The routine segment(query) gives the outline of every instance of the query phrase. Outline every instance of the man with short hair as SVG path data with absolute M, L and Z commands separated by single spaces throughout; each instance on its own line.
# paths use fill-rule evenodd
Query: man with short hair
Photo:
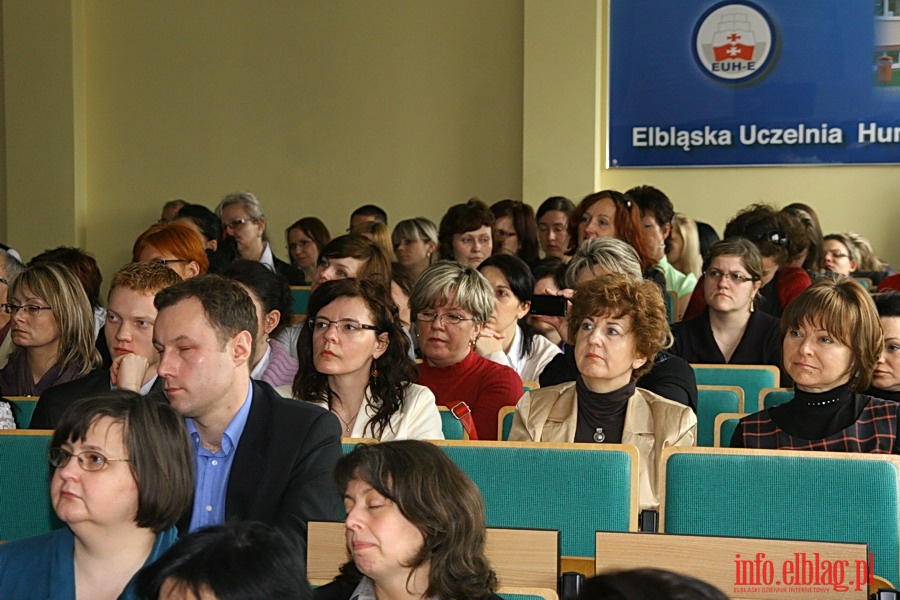
M 347 231 L 351 232 L 355 231 L 357 226 L 366 222 L 377 221 L 387 225 L 388 221 L 386 212 L 381 208 L 372 204 L 368 204 L 359 207 L 351 213 L 350 220 L 350 225 Z
M 261 521 L 304 538 L 309 520 L 340 520 L 342 503 L 332 480 L 332 467 L 341 454 L 340 425 L 334 414 L 311 403 L 283 399 L 267 383 L 250 380 L 250 361 L 258 328 L 254 304 L 247 292 L 237 283 L 217 275 L 201 275 L 159 292 L 154 303 L 159 311 L 154 332 L 154 344 L 160 355 L 158 372 L 170 403 L 183 415 L 194 447 L 196 478 L 193 510 L 180 521 L 179 529 L 192 531 L 232 519 Z
M 112 368 L 102 367 L 95 369 L 82 378 L 53 386 L 43 393 L 36 406 L 30 425 L 31 429 L 54 429 L 62 414 L 73 400 L 116 389 L 125 389 L 145 394 L 162 391 L 162 383 L 156 372 L 159 356 L 153 345 L 153 331 L 157 313 L 154 303 L 154 297 L 158 291 L 181 281 L 180 276 L 164 264 L 145 262 L 128 263 L 114 275 L 111 283 L 103 333 L 112 358 Z

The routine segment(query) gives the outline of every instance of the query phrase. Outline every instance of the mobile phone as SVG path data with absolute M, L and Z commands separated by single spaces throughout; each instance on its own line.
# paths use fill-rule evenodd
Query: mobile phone
M 537 294 L 532 297 L 529 314 L 533 315 L 563 317 L 566 316 L 568 300 L 565 297 L 552 295 Z

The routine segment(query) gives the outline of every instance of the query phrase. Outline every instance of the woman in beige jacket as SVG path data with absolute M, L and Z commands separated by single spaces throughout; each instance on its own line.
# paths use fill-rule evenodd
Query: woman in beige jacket
M 517 405 L 509 440 L 526 441 L 607 443 L 634 444 L 639 450 L 640 505 L 642 509 L 656 509 L 659 504 L 657 489 L 659 457 L 665 446 L 694 446 L 696 433 L 696 417 L 689 407 L 636 387 L 635 380 L 652 365 L 656 354 L 664 348 L 670 337 L 664 305 L 657 286 L 651 282 L 623 274 L 609 274 L 577 285 L 569 318 L 569 340 L 575 340 L 575 356 L 579 374 L 576 381 L 527 392 Z

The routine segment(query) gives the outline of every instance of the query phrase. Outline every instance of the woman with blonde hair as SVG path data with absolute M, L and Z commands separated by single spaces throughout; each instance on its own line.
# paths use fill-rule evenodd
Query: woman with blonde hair
M 675 213 L 672 223 L 672 230 L 669 240 L 669 247 L 667 251 L 667 257 L 670 264 L 680 271 L 686 274 L 692 274 L 699 278 L 702 271 L 702 263 L 703 259 L 701 255 L 698 231 L 696 223 L 693 219 L 682 213 Z
M 46 263 L 27 268 L 10 285 L 7 303 L 2 305 L 4 312 L 11 315 L 11 334 L 15 347 L 8 363 L 0 373 L 0 391 L 3 395 L 16 396 L 38 395 L 51 386 L 83 377 L 102 362 L 95 346 L 93 312 L 82 285 L 72 273 L 56 264 Z
M 354 228 L 352 233 L 368 239 L 377 245 L 383 250 L 389 261 L 394 262 L 394 256 L 393 245 L 390 232 L 386 224 L 376 221 L 368 221 L 358 225 Z
M 429 266 L 435 261 L 438 247 L 438 232 L 437 227 L 431 220 L 421 217 L 401 221 L 396 224 L 392 233 L 392 240 L 398 262 L 408 269 L 415 280 Z

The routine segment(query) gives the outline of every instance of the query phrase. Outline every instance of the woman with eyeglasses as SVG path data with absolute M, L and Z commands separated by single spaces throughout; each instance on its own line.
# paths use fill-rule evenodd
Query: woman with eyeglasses
M 416 366 L 409 354 L 409 340 L 403 329 L 388 287 L 379 280 L 347 278 L 322 283 L 313 291 L 308 304 L 309 318 L 298 342 L 299 371 L 294 379 L 292 393 L 295 398 L 312 402 L 327 408 L 337 416 L 343 427 L 342 437 L 368 437 L 385 441 L 399 439 L 443 439 L 441 420 L 433 395 L 428 388 L 415 384 Z
M 222 222 L 225 235 L 234 239 L 240 258 L 260 262 L 285 277 L 290 285 L 297 286 L 306 284 L 303 271 L 277 258 L 270 245 L 267 233 L 267 221 L 260 203 L 256 196 L 249 192 L 240 191 L 226 196 L 217 206 L 215 212 Z
M 183 419 L 165 400 L 128 391 L 118 390 L 74 401 L 62 417 L 50 441 L 48 455 L 51 468 L 50 499 L 54 511 L 65 526 L 43 535 L 10 541 L 0 546 L 0 597 L 22 600 L 43 600 L 47 598 L 89 598 L 93 600 L 137 599 L 134 576 L 143 567 L 158 559 L 177 540 L 176 522 L 191 504 L 193 493 L 193 456 Z
M 170 223 L 154 225 L 141 234 L 134 243 L 132 251 L 132 262 L 156 262 L 165 265 L 180 275 L 183 280 L 208 272 L 209 264 L 209 257 L 200 234 L 184 223 L 176 221 Z
M 438 250 L 440 259 L 457 261 L 475 268 L 486 258 L 492 254 L 493 246 L 492 228 L 494 224 L 494 215 L 485 203 L 473 197 L 468 202 L 451 206 L 441 220 L 439 228 L 439 243 Z
M 765 204 L 754 204 L 740 211 L 726 225 L 723 238 L 746 238 L 756 246 L 762 258 L 762 272 L 757 309 L 779 318 L 787 305 L 812 283 L 810 275 L 803 267 L 793 267 L 790 263 L 799 256 L 808 246 L 806 233 L 800 221 L 792 215 Z M 684 315 L 685 320 L 700 316 L 705 306 L 704 285 L 702 279 L 695 288 Z
M 4 312 L 11 315 L 10 333 L 15 347 L 6 366 L 0 372 L 0 394 L 7 396 L 38 396 L 51 386 L 81 378 L 102 362 L 95 346 L 93 312 L 83 287 L 71 272 L 54 263 L 45 263 L 29 267 L 13 280 L 9 290 L 7 303 L 1 306 Z
M 498 412 L 502 406 L 514 406 L 523 393 L 522 381 L 514 369 L 480 356 L 475 350 L 476 341 L 495 310 L 494 292 L 488 280 L 474 268 L 458 262 L 440 261 L 424 271 L 415 284 L 410 301 L 412 315 L 417 325 L 419 345 L 424 360 L 419 366 L 419 383 L 431 389 L 440 405 L 448 407 L 457 415 L 471 439 L 496 440 Z
M 717 364 L 768 364 L 781 367 L 780 338 L 777 319 L 756 309 L 754 305 L 760 288 L 763 269 L 760 253 L 754 244 L 744 238 L 729 238 L 714 244 L 704 266 L 704 276 L 702 283 L 706 304 L 703 314 L 693 319 L 676 324 L 673 331 L 675 338 L 673 353 L 692 363 Z

